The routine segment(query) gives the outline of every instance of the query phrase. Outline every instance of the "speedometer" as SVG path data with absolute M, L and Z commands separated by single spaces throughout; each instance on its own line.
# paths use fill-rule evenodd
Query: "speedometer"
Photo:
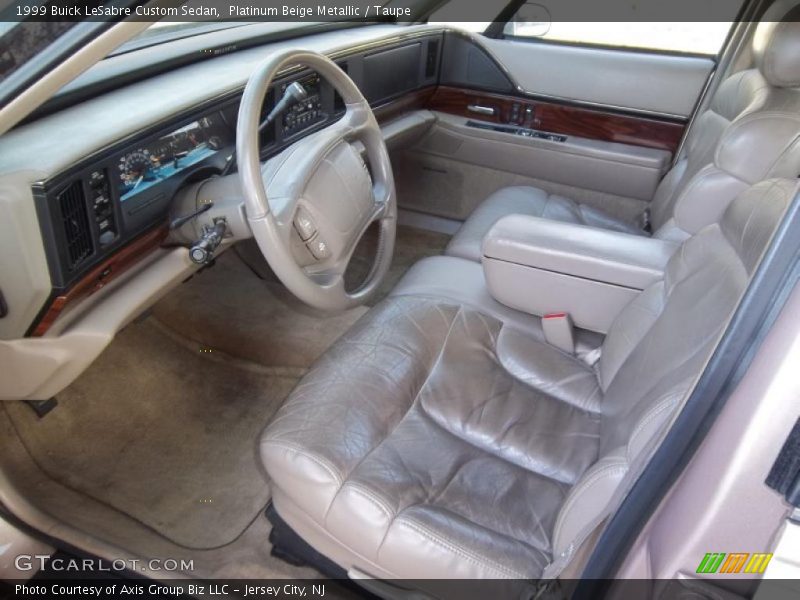
M 144 179 L 148 179 L 151 174 L 152 164 L 149 151 L 140 149 L 123 156 L 120 160 L 120 170 L 123 180 L 129 183 L 135 183 Z

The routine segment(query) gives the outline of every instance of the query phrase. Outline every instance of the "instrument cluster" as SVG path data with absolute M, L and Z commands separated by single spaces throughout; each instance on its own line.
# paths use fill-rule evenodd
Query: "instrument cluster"
M 161 182 L 178 175 L 209 157 L 213 156 L 226 145 L 230 143 L 230 130 L 219 113 L 212 113 L 177 129 L 150 142 L 120 156 L 118 162 L 119 184 L 118 188 L 120 201 L 125 202 Z

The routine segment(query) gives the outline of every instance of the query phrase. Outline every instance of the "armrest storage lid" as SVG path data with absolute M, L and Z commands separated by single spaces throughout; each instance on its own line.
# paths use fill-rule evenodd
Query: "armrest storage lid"
M 511 215 L 498 220 L 483 240 L 483 255 L 487 258 L 582 278 L 641 290 L 662 278 L 666 264 L 678 246 L 674 243 L 646 237 L 523 215 Z
M 577 327 L 602 333 L 607 333 L 620 311 L 648 286 L 663 278 L 666 264 L 678 245 L 666 241 L 579 225 L 519 215 L 501 218 L 492 228 L 483 241 L 483 267 L 488 289 L 496 300 L 517 310 L 539 316 L 557 312 L 568 313 Z

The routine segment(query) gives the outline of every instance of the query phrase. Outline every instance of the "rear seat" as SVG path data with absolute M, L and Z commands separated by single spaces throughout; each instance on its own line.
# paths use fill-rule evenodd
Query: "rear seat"
M 686 153 L 662 179 L 641 225 L 625 222 L 598 209 L 535 187 L 517 186 L 500 189 L 479 205 L 452 239 L 445 254 L 480 261 L 482 239 L 497 219 L 510 214 L 523 214 L 629 233 L 635 235 L 651 235 L 642 225 L 647 222 L 656 238 L 683 241 L 707 225 L 718 221 L 728 204 L 743 190 L 761 180 L 774 177 L 796 177 L 800 172 L 800 89 L 800 34 L 800 4 L 779 2 L 767 12 L 754 37 L 753 46 L 756 68 L 733 74 L 721 84 L 708 109 L 697 120 L 686 142 Z

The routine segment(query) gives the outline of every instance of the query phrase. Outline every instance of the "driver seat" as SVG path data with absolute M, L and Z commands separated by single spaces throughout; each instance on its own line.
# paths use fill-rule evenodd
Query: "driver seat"
M 721 220 L 688 239 L 670 260 L 664 278 L 644 291 L 619 315 L 602 344 L 597 363 L 564 353 L 543 342 L 538 322 L 467 299 L 461 302 L 400 284 L 392 296 L 373 308 L 319 360 L 296 388 L 262 436 L 260 454 L 272 482 L 274 506 L 281 518 L 312 547 L 344 568 L 381 578 L 536 578 L 554 576 L 621 497 L 660 439 L 704 368 L 783 213 L 798 188 L 795 180 L 770 180 L 747 189 L 729 207 Z M 437 271 L 472 262 L 452 257 L 437 257 L 418 264 L 412 274 L 416 282 L 437 279 Z

